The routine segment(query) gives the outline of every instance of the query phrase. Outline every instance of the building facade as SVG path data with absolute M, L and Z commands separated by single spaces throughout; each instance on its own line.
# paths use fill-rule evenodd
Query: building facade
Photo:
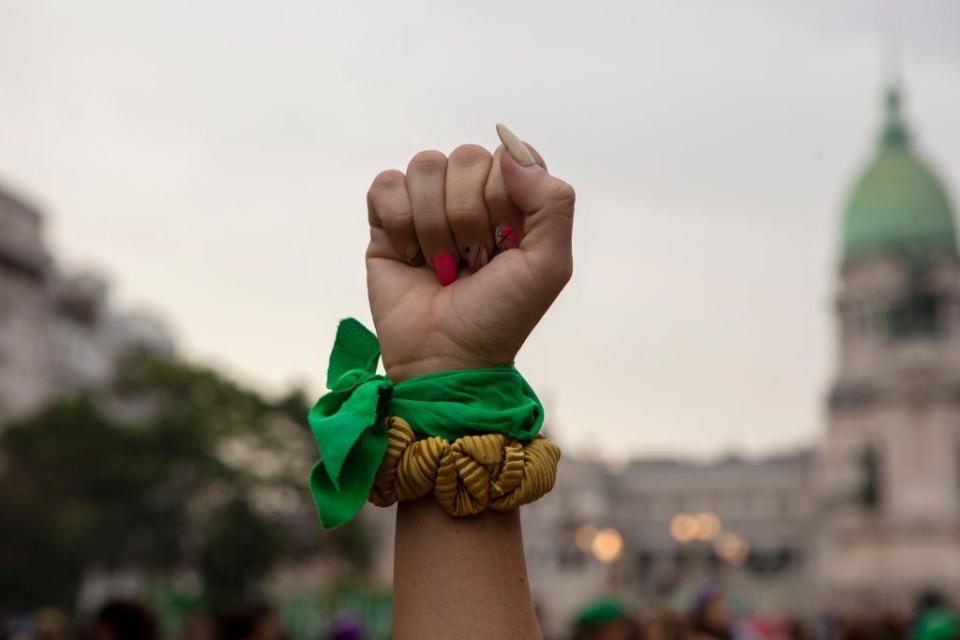
M 814 457 L 811 451 L 800 452 L 759 460 L 732 458 L 710 463 L 670 460 L 640 460 L 615 471 L 600 463 L 562 460 L 558 483 L 549 498 L 524 507 L 522 513 L 528 568 L 536 601 L 544 603 L 542 620 L 547 630 L 560 635 L 580 607 L 603 594 L 612 593 L 642 608 L 687 607 L 703 587 L 721 585 L 731 596 L 735 608 L 741 604 L 754 614 L 792 612 L 800 615 L 816 610 L 810 545 L 818 508 L 813 479 Z
M 148 316 L 116 312 L 109 304 L 107 282 L 92 274 L 63 274 L 51 257 L 43 238 L 43 216 L 37 208 L 0 187 L 0 426 L 9 420 L 29 414 L 54 397 L 87 388 L 99 388 L 110 381 L 116 360 L 127 348 L 142 346 L 160 353 L 172 353 L 173 342 L 163 325 Z
M 945 187 L 917 151 L 903 118 L 900 93 L 895 87 L 888 92 L 886 120 L 873 157 L 852 191 L 846 208 L 835 310 L 837 329 L 836 372 L 827 407 L 827 429 L 820 446 L 818 475 L 821 510 L 817 552 L 817 577 L 827 598 L 853 606 L 907 606 L 924 590 L 948 593 L 960 599 L 960 274 L 953 212 Z

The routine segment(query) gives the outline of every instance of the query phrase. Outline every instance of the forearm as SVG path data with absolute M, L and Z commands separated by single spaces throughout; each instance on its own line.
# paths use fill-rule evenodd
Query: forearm
M 454 518 L 443 512 L 434 499 L 426 499 L 402 503 L 398 506 L 395 558 L 393 637 L 399 640 L 474 639 L 486 640 L 540 638 L 540 632 L 530 595 L 523 552 L 519 511 L 488 511 L 468 518 Z

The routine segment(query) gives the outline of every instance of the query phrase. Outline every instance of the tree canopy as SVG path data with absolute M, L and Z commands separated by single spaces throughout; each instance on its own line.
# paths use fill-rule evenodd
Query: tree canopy
M 316 450 L 305 420 L 308 405 L 300 392 L 274 401 L 236 384 L 214 370 L 140 353 L 123 360 L 111 389 L 60 399 L 29 418 L 6 426 L 0 433 L 0 565 L 0 601 L 17 610 L 50 603 L 72 608 L 83 580 L 94 572 L 133 571 L 148 580 L 161 581 L 184 575 L 198 577 L 204 599 L 212 604 L 227 604 L 255 596 L 259 584 L 278 562 L 316 551 L 325 543 L 343 546 L 343 553 L 362 566 L 366 550 L 354 548 L 362 536 L 325 535 L 319 530 L 305 483 Z

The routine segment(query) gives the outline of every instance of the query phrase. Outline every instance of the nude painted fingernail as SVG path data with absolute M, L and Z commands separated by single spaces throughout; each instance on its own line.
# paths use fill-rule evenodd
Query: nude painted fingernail
M 479 242 L 475 242 L 463 248 L 463 255 L 472 273 L 477 271 L 488 263 L 488 253 L 486 248 Z
M 497 132 L 505 148 L 513 159 L 522 166 L 531 166 L 536 163 L 532 154 L 526 145 L 508 128 L 502 124 L 497 124 L 496 127 Z
M 422 251 L 418 243 L 412 242 L 407 247 L 404 252 L 404 258 L 407 264 L 411 266 L 421 266 L 424 262 Z
M 437 256 L 433 259 L 433 266 L 439 281 L 444 286 L 451 284 L 457 279 L 457 270 L 456 261 L 452 253 L 445 253 Z
M 509 224 L 499 224 L 495 231 L 495 250 L 502 251 L 514 248 L 518 246 L 519 242 L 517 235 L 513 229 Z

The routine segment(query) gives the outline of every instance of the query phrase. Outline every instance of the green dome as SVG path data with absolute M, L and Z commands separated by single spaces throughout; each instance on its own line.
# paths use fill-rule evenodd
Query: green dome
M 899 91 L 892 87 L 887 93 L 887 116 L 876 154 L 855 185 L 848 202 L 844 223 L 843 244 L 843 261 L 874 255 L 895 255 L 921 259 L 944 254 L 953 256 L 957 254 L 954 223 L 948 196 L 941 182 L 923 160 L 914 153 L 907 130 L 901 116 Z

